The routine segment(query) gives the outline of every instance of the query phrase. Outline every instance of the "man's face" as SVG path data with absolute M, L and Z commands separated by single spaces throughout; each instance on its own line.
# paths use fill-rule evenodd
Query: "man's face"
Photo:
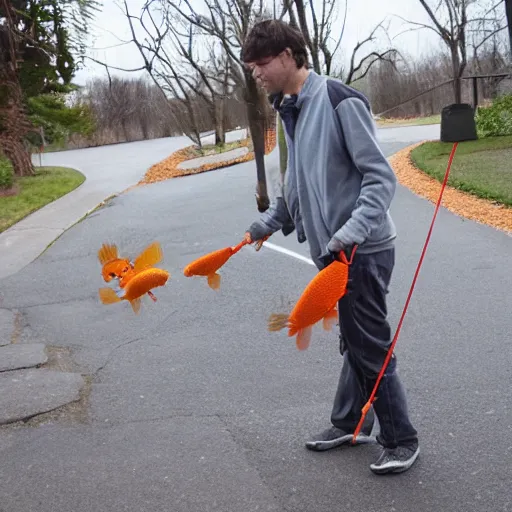
M 292 70 L 291 63 L 295 64 L 294 60 L 290 57 L 286 50 L 274 57 L 267 57 L 254 62 L 246 63 L 246 66 L 252 74 L 257 83 L 262 87 L 270 94 L 281 92 L 289 79 L 290 74 Z

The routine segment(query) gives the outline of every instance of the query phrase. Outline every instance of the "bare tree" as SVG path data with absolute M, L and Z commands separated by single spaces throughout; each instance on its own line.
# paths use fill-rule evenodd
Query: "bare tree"
M 108 65 L 96 59 L 88 57 L 92 61 L 104 66 L 108 75 L 110 84 L 112 84 L 109 69 L 127 72 L 146 71 L 165 98 L 170 99 L 169 96 L 177 101 L 167 101 L 166 106 L 180 124 L 183 132 L 187 134 L 197 145 L 201 146 L 200 130 L 194 103 L 195 96 L 194 88 L 189 86 L 195 79 L 195 85 L 199 85 L 200 81 L 197 76 L 189 76 L 186 80 L 182 80 L 181 71 L 176 63 L 175 57 L 169 50 L 168 39 L 172 29 L 166 22 L 165 17 L 158 22 L 152 9 L 153 1 L 148 0 L 138 17 L 130 12 L 127 0 L 122 0 L 122 9 L 130 27 L 131 40 L 121 42 L 125 44 L 134 44 L 138 50 L 144 64 L 138 68 L 126 69 Z M 136 27 L 137 23 L 137 28 L 142 27 L 144 33 L 144 37 L 139 36 Z M 184 108 L 186 116 L 176 116 L 177 112 L 181 112 Z M 186 118 L 187 122 L 183 122 Z
M 384 20 L 375 26 L 364 40 L 358 42 L 352 50 L 349 70 L 345 73 L 343 69 L 335 70 L 333 64 L 336 56 L 342 46 L 348 11 L 348 0 L 344 0 L 344 6 L 343 21 L 340 28 L 335 32 L 332 24 L 336 25 L 339 4 L 339 0 L 287 0 L 283 0 L 283 8 L 279 19 L 287 18 L 289 23 L 301 31 L 311 56 L 312 68 L 319 74 L 341 77 L 348 84 L 364 77 L 374 64 L 382 60 L 393 62 L 399 52 L 392 47 L 390 42 L 389 48 L 383 51 L 367 50 L 367 54 L 360 55 L 370 44 L 376 40 L 377 31 L 382 30 L 387 37 L 387 28 Z
M 175 51 L 173 55 L 180 56 L 187 67 L 183 67 L 179 78 L 199 96 L 203 99 L 209 110 L 215 130 L 215 138 L 216 144 L 225 144 L 225 104 L 228 97 L 232 94 L 235 84 L 231 76 L 231 64 L 226 55 L 224 48 L 216 41 L 205 42 L 200 40 L 197 28 L 185 22 L 180 16 L 166 8 L 164 12 L 166 21 L 173 39 Z M 192 74 L 196 76 L 199 83 L 193 84 L 189 79 L 187 68 L 191 68 Z M 197 46 L 207 51 L 202 59 Z M 198 42 L 194 37 L 198 35 L 199 44 L 193 44 Z
M 368 37 L 356 44 L 352 51 L 349 70 L 345 75 L 341 69 L 337 74 L 343 79 L 345 83 L 350 84 L 365 77 L 374 65 L 380 62 L 387 62 L 396 68 L 396 59 L 400 56 L 400 52 L 393 47 L 383 51 L 372 51 L 368 53 L 363 57 L 358 59 L 357 53 L 366 45 L 373 42 L 376 38 L 376 33 L 380 28 L 387 36 L 387 28 L 384 28 L 384 19 L 374 27 Z
M 404 20 L 415 28 L 411 30 L 426 29 L 434 31 L 446 45 L 450 53 L 452 68 L 453 87 L 455 103 L 461 103 L 462 97 L 461 79 L 467 66 L 468 60 L 468 35 L 472 27 L 476 24 L 495 19 L 492 14 L 504 0 L 497 0 L 485 1 L 479 0 L 436 0 L 436 7 L 432 7 L 434 0 L 418 0 L 424 8 L 431 21 L 431 25 L 412 21 Z
M 270 16 L 269 12 L 265 11 L 262 0 L 203 0 L 203 6 L 194 5 L 188 0 L 157 0 L 163 5 L 169 6 L 190 25 L 196 27 L 204 37 L 211 37 L 217 40 L 223 48 L 232 73 L 233 80 L 237 86 L 243 87 L 245 92 L 244 97 L 247 108 L 247 117 L 254 149 L 257 174 L 257 183 L 256 198 L 259 211 L 265 211 L 269 205 L 265 172 L 265 130 L 269 120 L 270 107 L 265 94 L 257 85 L 252 75 L 245 67 L 241 61 L 240 50 L 254 21 Z M 208 14 L 200 14 L 204 10 Z

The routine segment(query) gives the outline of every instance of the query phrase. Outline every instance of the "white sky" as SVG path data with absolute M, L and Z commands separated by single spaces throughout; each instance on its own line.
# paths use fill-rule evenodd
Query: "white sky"
M 391 21 L 390 38 L 407 28 L 405 23 L 392 15 L 399 15 L 412 21 L 428 23 L 428 16 L 418 0 L 348 0 L 349 4 L 344 40 L 341 46 L 342 54 L 348 60 L 357 41 L 366 38 L 374 26 L 387 16 Z M 119 6 L 121 0 L 104 0 L 103 10 L 97 13 L 94 25 L 92 47 L 88 55 L 112 66 L 129 69 L 140 67 L 142 62 L 138 49 L 132 44 L 108 48 L 120 44 L 120 40 L 131 40 L 129 25 Z M 425 29 L 406 33 L 394 40 L 394 46 L 412 56 L 418 56 L 440 46 L 440 41 L 433 31 Z M 76 83 L 83 85 L 90 75 L 106 76 L 105 68 L 86 59 L 86 68 L 79 71 L 74 79 Z M 131 14 L 138 15 L 145 0 L 127 0 Z M 341 29 L 344 5 L 340 0 L 339 15 L 339 22 L 333 25 L 333 33 L 337 25 Z M 201 0 L 191 0 L 192 5 L 203 5 Z M 121 72 L 111 71 L 112 75 L 125 75 Z M 382 47 L 387 46 L 385 41 Z M 132 77 L 137 75 L 131 72 Z

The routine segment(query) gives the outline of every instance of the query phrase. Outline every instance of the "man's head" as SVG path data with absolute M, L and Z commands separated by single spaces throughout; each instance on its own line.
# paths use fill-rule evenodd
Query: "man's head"
M 244 43 L 241 54 L 241 59 L 253 75 L 257 82 L 271 94 L 283 91 L 290 82 L 303 68 L 307 68 L 308 61 L 306 44 L 300 31 L 283 22 L 276 20 L 266 20 L 256 24 L 248 35 Z

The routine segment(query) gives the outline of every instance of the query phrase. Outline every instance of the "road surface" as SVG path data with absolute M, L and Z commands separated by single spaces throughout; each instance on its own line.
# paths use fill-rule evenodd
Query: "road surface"
M 255 171 L 253 162 L 221 170 L 137 188 L 113 200 L 68 231 L 39 258 L 19 272 L 0 281 L 3 307 L 19 310 L 23 316 L 21 342 L 37 341 L 71 349 L 76 368 L 93 377 L 84 420 L 54 420 L 36 427 L 0 430 L 1 475 L 0 482 L 1 509 L 9 512 L 196 511 L 242 512 L 257 511 L 327 512 L 338 510 L 357 512 L 503 512 L 512 510 L 512 401 L 510 392 L 512 351 L 511 238 L 495 230 L 441 211 L 397 347 L 400 372 L 407 389 L 411 416 L 420 436 L 422 455 L 411 471 L 394 477 L 375 477 L 368 467 L 378 454 L 374 445 L 316 453 L 305 450 L 304 440 L 327 425 L 340 367 L 336 334 L 316 328 L 310 349 L 300 354 L 285 333 L 266 332 L 268 314 L 288 311 L 316 270 L 298 258 L 266 248 L 258 252 L 246 247 L 223 268 L 221 291 L 213 292 L 202 279 L 186 279 L 181 271 L 189 261 L 211 250 L 237 243 L 257 213 L 254 199 Z M 155 290 L 159 302 L 145 301 L 137 318 L 126 303 L 104 306 L 98 302 L 98 288 L 103 286 L 96 254 L 103 241 L 115 241 L 124 254 L 133 256 L 154 239 L 161 241 L 165 258 L 162 266 L 173 274 L 167 287 Z M 401 313 L 433 212 L 433 205 L 399 186 L 392 210 L 398 230 L 396 267 L 389 297 L 389 312 L 394 327 Z M 412 142 L 439 134 L 409 127 L 378 132 L 387 155 Z M 308 257 L 307 247 L 298 245 L 293 237 L 274 236 L 272 242 Z M 125 159 L 156 147 L 156 141 L 126 146 Z M 120 167 L 105 148 L 104 157 L 113 173 Z M 76 155 L 85 162 L 88 151 Z

